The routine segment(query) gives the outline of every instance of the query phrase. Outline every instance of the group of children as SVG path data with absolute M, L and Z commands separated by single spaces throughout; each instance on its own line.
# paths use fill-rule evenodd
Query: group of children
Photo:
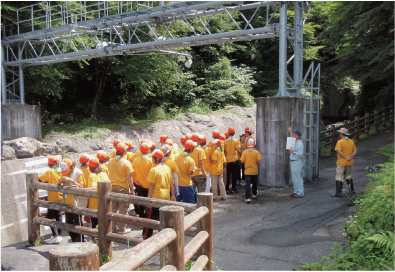
M 255 139 L 251 136 L 254 132 L 250 127 L 246 128 L 244 133 L 239 133 L 239 139 L 235 139 L 235 129 L 231 126 L 226 134 L 222 134 L 218 131 L 213 131 L 213 140 L 209 143 L 204 135 L 195 134 L 188 134 L 181 137 L 182 149 L 164 134 L 160 138 L 161 147 L 157 147 L 155 142 L 147 139 L 142 140 L 138 150 L 134 149 L 133 143 L 129 141 L 123 143 L 121 139 L 117 139 L 113 142 L 114 150 L 108 154 L 102 150 L 98 151 L 96 157 L 92 157 L 87 154 L 82 154 L 79 159 L 82 167 L 78 168 L 70 158 L 65 158 L 60 163 L 56 156 L 50 157 L 48 161 L 49 170 L 43 174 L 39 176 L 40 181 L 63 186 L 67 186 L 97 190 L 98 181 L 111 180 L 112 192 L 166 200 L 181 201 L 188 203 L 195 203 L 197 192 L 212 192 L 215 200 L 226 200 L 229 193 L 238 193 L 237 182 L 246 187 L 246 203 L 250 203 L 252 198 L 256 198 L 258 193 L 257 184 L 258 164 L 262 158 L 259 152 L 255 149 Z M 98 209 L 98 198 L 88 198 L 48 191 L 48 201 L 53 202 L 93 209 Z M 159 220 L 159 209 L 135 205 L 135 210 L 139 217 Z M 112 213 L 126 214 L 129 207 L 128 203 L 112 201 Z M 83 226 L 82 219 L 80 215 L 65 213 L 66 223 Z M 113 222 L 113 232 L 122 234 L 130 232 L 125 223 L 120 223 Z M 53 236 L 47 243 L 54 244 L 60 243 L 62 230 L 51 228 Z M 47 218 L 62 221 L 62 213 L 56 210 L 48 209 Z M 85 220 L 91 228 L 96 228 L 98 222 L 97 218 L 85 216 Z M 69 232 L 73 242 L 85 242 L 83 235 Z M 152 236 L 153 230 L 144 228 L 142 238 L 146 239 Z M 232 191 L 230 191 L 230 181 L 232 181 Z

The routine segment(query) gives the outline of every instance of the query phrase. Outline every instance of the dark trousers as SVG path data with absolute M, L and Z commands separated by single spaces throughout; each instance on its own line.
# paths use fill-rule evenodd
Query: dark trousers
M 241 175 L 240 180 L 245 180 L 245 175 L 244 170 L 245 172 L 245 167 L 244 163 L 241 163 Z
M 147 218 L 150 219 L 159 221 L 159 208 L 150 208 L 148 211 Z M 143 230 L 143 239 L 145 240 L 151 237 L 153 233 L 153 229 L 145 228 Z
M 91 223 L 92 229 L 95 229 L 98 224 L 98 218 L 90 217 L 91 221 Z
M 230 178 L 232 178 L 232 191 L 236 190 L 237 188 L 237 178 L 239 177 L 239 173 L 238 173 L 240 170 L 237 164 L 237 161 L 233 162 L 227 163 L 227 168 L 226 166 L 227 172 L 227 178 L 226 187 L 226 191 L 229 191 Z
M 69 213 L 65 213 L 65 219 L 66 223 L 71 224 L 78 226 L 83 226 L 82 221 L 81 215 Z M 69 232 L 72 242 L 83 242 L 84 240 L 84 235 L 72 232 Z
M 258 175 L 246 175 L 246 188 L 245 186 L 246 192 L 246 199 L 251 199 L 251 183 L 252 185 L 252 193 L 253 195 L 257 195 L 257 179 Z
M 146 207 L 144 206 L 139 205 L 138 208 L 137 212 L 140 218 L 147 218 Z M 142 186 L 138 186 L 138 196 L 145 197 L 147 197 L 149 189 L 143 188 Z
M 55 219 L 57 221 L 62 222 L 62 212 L 60 211 L 55 210 L 51 209 L 48 209 L 47 212 L 47 218 L 50 219 Z M 58 229 L 54 228 L 51 227 L 51 230 L 54 237 L 62 234 L 62 229 Z

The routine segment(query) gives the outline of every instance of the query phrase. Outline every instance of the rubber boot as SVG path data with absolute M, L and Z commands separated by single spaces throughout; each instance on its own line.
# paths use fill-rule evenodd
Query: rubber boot
M 336 181 L 336 191 L 335 195 L 332 195 L 332 197 L 342 197 L 342 182 L 337 180 Z
M 355 193 L 353 183 L 352 177 L 351 179 L 346 179 L 346 181 L 350 191 L 350 194 L 354 195 Z

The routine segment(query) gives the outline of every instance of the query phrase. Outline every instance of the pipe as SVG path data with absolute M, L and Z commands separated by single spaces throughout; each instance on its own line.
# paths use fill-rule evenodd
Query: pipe
M 282 2 L 280 10 L 280 26 L 281 26 L 280 30 L 279 45 L 279 90 L 276 96 L 287 96 L 287 88 L 286 84 L 287 74 L 287 2 Z

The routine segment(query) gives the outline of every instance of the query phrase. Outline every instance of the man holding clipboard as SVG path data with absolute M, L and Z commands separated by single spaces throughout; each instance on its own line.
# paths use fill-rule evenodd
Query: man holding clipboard
M 290 196 L 296 198 L 300 198 L 304 197 L 304 188 L 302 176 L 302 171 L 303 165 L 302 160 L 304 147 L 302 141 L 300 140 L 301 132 L 297 129 L 293 131 L 290 126 L 288 129 L 291 134 L 291 137 L 287 137 L 287 149 L 289 149 L 291 153 L 290 156 L 291 174 L 291 178 L 294 188 L 294 192 Z

